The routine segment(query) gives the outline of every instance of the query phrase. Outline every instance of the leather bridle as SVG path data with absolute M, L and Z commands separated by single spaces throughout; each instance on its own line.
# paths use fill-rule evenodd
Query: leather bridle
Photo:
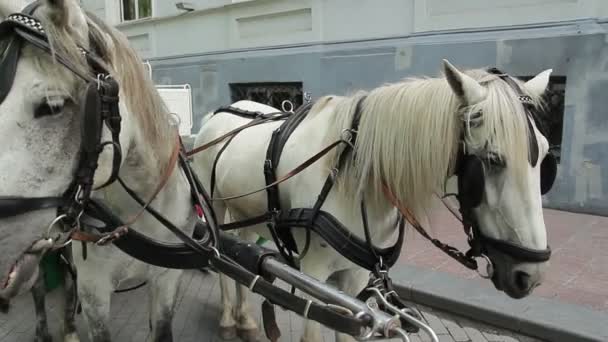
M 478 270 L 478 265 L 476 259 L 480 257 L 487 260 L 489 269 L 493 269 L 493 265 L 488 256 L 488 247 L 491 247 L 519 261 L 535 263 L 549 261 L 551 254 L 551 249 L 548 245 L 546 249 L 532 249 L 514 242 L 492 238 L 484 235 L 481 231 L 473 211 L 480 204 L 485 184 L 484 179 L 482 160 L 478 156 L 468 153 L 463 133 L 460 143 L 454 175 L 458 176 L 458 184 L 459 192 L 456 196 L 459 203 L 460 218 L 447 203 L 448 208 L 462 223 L 470 249 L 465 253 L 430 236 L 407 207 L 401 203 L 387 186 L 383 184 L 384 193 L 387 198 L 403 215 L 410 224 L 424 237 L 445 253 L 469 269 Z M 532 121 L 536 119 L 533 115 L 534 107 L 532 99 L 524 93 L 517 83 L 506 74 L 493 67 L 487 71 L 497 76 L 515 90 L 526 111 L 526 118 L 529 130 L 529 163 L 534 167 L 538 162 L 539 156 L 538 143 L 534 131 Z M 540 176 L 546 178 L 542 181 L 541 190 L 543 194 L 549 191 L 555 179 L 556 165 L 555 158 L 550 152 L 542 162 L 541 170 L 550 174 Z M 465 189 L 474 189 L 473 194 Z M 464 127 L 463 132 L 468 128 Z
M 84 73 L 65 56 L 53 52 L 41 22 L 32 16 L 35 11 L 40 5 L 40 1 L 35 1 L 29 5 L 20 13 L 9 15 L 7 19 L 0 24 L 0 39 L 11 39 L 5 51 L 0 51 L 0 104 L 4 101 L 13 84 L 23 44 L 28 43 L 47 53 L 85 83 L 80 111 L 81 117 L 81 139 L 78 163 L 69 186 L 61 196 L 35 197 L 0 196 L 0 219 L 13 217 L 39 210 L 57 208 L 57 217 L 49 228 L 49 232 L 55 224 L 62 223 L 72 227 L 73 238 L 88 241 L 101 239 L 99 235 L 88 235 L 83 232 L 76 233 L 80 219 L 90 200 L 93 191 L 110 185 L 118 179 L 122 155 L 122 150 L 119 138 L 121 127 L 121 118 L 119 110 L 119 85 L 105 68 L 94 42 L 91 38 L 93 52 L 79 45 L 79 51 L 88 63 L 91 73 Z M 111 174 L 105 183 L 94 189 L 94 178 L 100 154 L 107 145 L 113 148 L 113 158 Z M 177 161 L 179 143 L 177 142 L 169 170 L 154 195 L 156 195 L 164 185 Z M 111 141 L 101 141 L 104 124 L 111 134 Z
M 523 246 L 517 243 L 488 237 L 483 234 L 472 210 L 479 205 L 479 201 L 473 201 L 460 191 L 466 181 L 470 181 L 467 177 L 475 177 L 482 180 L 486 177 L 482 174 L 470 173 L 470 163 L 483 163 L 478 157 L 465 153 L 466 148 L 460 150 L 456 168 L 459 181 L 459 193 L 458 200 L 460 204 L 460 212 L 464 229 L 467 234 L 470 248 L 466 255 L 470 257 L 478 257 L 487 256 L 489 246 L 517 260 L 524 262 L 544 262 L 550 260 L 551 250 L 550 246 L 544 249 L 534 249 Z M 535 118 L 533 114 L 534 104 L 531 98 L 525 94 L 519 85 L 508 75 L 495 68 L 490 68 L 488 72 L 498 77 L 509 85 L 516 93 L 525 110 L 528 129 L 529 150 L 528 161 L 532 167 L 536 166 L 539 160 L 539 154 L 538 143 L 532 122 Z M 544 166 L 549 163 L 555 163 L 555 157 L 549 153 L 542 162 Z M 543 194 L 551 188 L 550 184 L 547 189 L 541 189 Z M 553 172 L 551 186 L 555 177 Z M 541 173 L 541 177 L 550 177 Z

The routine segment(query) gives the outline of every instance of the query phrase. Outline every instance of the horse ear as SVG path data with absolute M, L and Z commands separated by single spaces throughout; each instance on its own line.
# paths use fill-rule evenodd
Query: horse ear
M 475 80 L 471 77 L 461 72 L 448 61 L 444 59 L 443 64 L 444 72 L 447 80 L 450 86 L 456 95 L 468 105 L 472 105 L 483 101 L 487 95 L 487 90 Z
M 553 70 L 551 69 L 547 69 L 528 81 L 524 85 L 525 88 L 532 96 L 539 97 L 544 93 L 547 87 L 549 82 L 549 78 Z

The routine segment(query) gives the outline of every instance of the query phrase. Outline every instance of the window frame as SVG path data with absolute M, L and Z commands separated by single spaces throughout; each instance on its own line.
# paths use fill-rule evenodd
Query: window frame
M 151 18 L 154 16 L 154 0 L 119 0 L 120 18 L 120 22 L 123 23 L 133 22 L 136 21 Z M 135 18 L 133 19 L 125 19 L 124 14 L 124 2 L 126 1 L 133 1 L 135 5 Z M 150 15 L 145 17 L 140 17 L 139 8 L 139 2 L 141 1 L 149 1 L 150 3 Z

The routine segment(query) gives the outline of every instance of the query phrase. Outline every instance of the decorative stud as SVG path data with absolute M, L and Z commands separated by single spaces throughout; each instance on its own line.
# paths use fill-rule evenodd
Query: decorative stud
M 45 34 L 45 31 L 41 23 L 41 22 L 34 18 L 20 14 L 12 14 L 6 19 L 8 20 L 16 22 L 20 24 L 36 31 L 40 33 Z
M 531 97 L 526 95 L 522 95 L 518 97 L 521 102 L 528 103 L 533 103 L 533 101 Z

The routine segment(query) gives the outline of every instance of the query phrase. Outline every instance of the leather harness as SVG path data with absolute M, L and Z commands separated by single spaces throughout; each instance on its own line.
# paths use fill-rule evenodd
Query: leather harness
M 103 67 L 102 57 L 79 46 L 80 52 L 88 59 L 91 74 L 84 74 L 61 54 L 53 54 L 42 25 L 33 15 L 42 2 L 38 0 L 30 4 L 20 13 L 10 15 L 0 26 L 0 39 L 11 39 L 6 49 L 0 52 L 0 103 L 6 98 L 13 83 L 23 43 L 29 43 L 47 53 L 86 83 L 86 92 L 81 110 L 82 134 L 78 165 L 74 172 L 72 183 L 61 197 L 26 198 L 14 196 L 0 196 L 0 220 L 39 210 L 57 208 L 58 214 L 54 222 L 69 228 L 69 234 L 73 239 L 100 244 L 111 243 L 127 254 L 145 263 L 161 267 L 179 269 L 198 269 L 211 264 L 221 272 L 276 304 L 347 334 L 358 336 L 363 328 L 371 325 L 372 319 L 369 315 L 349 316 L 329 306 L 303 299 L 273 285 L 271 276 L 263 274 L 262 265 L 263 258 L 279 256 L 274 251 L 243 244 L 228 234 L 219 231 L 210 198 L 190 166 L 185 149 L 179 138 L 169 164 L 152 199 L 160 192 L 176 166 L 182 169 L 190 186 L 193 208 L 198 205 L 205 215 L 204 236 L 196 240 L 184 233 L 150 205 L 152 200 L 144 201 L 122 181 L 119 175 L 121 156 L 120 142 L 118 138 L 121 120 L 118 108 L 118 84 Z M 112 175 L 103 186 L 118 182 L 143 209 L 126 223 L 102 202 L 92 197 L 94 176 L 101 149 L 108 144 L 114 146 L 114 156 Z M 169 243 L 158 241 L 128 227 L 145 212 L 151 215 L 180 239 L 182 243 Z M 112 142 L 101 143 L 101 133 L 104 123 L 112 133 Z
M 287 178 L 277 179 L 276 171 L 284 147 L 289 138 L 301 122 L 305 119 L 313 104 L 307 103 L 298 108 L 295 113 L 284 113 L 277 117 L 275 113 L 267 114 L 252 112 L 229 106 L 218 109 L 213 113 L 227 113 L 257 120 L 264 118 L 273 117 L 272 121 L 284 120 L 280 127 L 273 131 L 264 162 L 265 189 L 267 194 L 268 211 L 264 214 L 236 222 L 220 225 L 220 229 L 225 231 L 238 229 L 262 223 L 266 224 L 281 255 L 294 267 L 298 267 L 293 253 L 299 253 L 300 259 L 307 253 L 311 231 L 316 233 L 345 258 L 365 269 L 373 271 L 380 262 L 389 267 L 396 262 L 400 254 L 404 238 L 404 222 L 401 218 L 397 224 L 399 231 L 398 239 L 392 247 L 384 248 L 375 247 L 371 241 L 364 205 L 362 207 L 362 217 L 366 233 L 365 241 L 358 237 L 345 227 L 331 214 L 321 209 L 334 184 L 337 174 L 352 153 L 360 118 L 362 97 L 359 103 L 349 131 L 351 135 L 349 140 L 340 139 L 300 165 L 307 166 L 341 144 L 346 145 L 340 155 L 338 164 L 328 176 L 312 208 L 281 208 L 278 183 Z M 231 135 L 215 157 L 211 178 L 211 194 L 214 194 L 216 167 L 219 159 L 236 134 Z M 298 251 L 292 232 L 293 228 L 306 229 L 306 242 L 302 251 Z M 214 200 L 223 200 L 244 197 L 240 195 L 229 198 L 214 198 Z M 304 170 L 301 166 L 295 170 Z M 293 171 L 287 175 L 294 175 Z

